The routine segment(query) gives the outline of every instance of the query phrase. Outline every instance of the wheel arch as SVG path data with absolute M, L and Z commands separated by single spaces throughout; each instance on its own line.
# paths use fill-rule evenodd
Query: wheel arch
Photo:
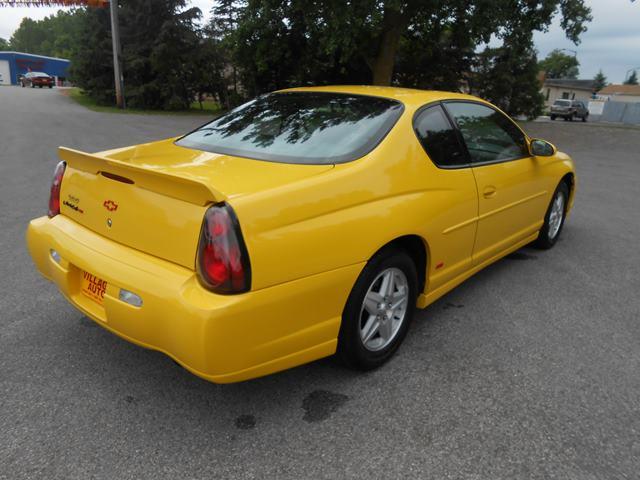
M 405 251 L 411 258 L 415 264 L 418 277 L 418 290 L 419 294 L 424 292 L 427 282 L 427 272 L 429 268 L 428 262 L 430 257 L 429 246 L 426 240 L 421 236 L 414 234 L 408 234 L 396 238 L 388 242 L 377 250 L 371 257 L 376 256 L 379 252 L 388 248 L 396 248 Z
M 566 184 L 568 189 L 569 189 L 569 205 L 571 205 L 573 201 L 574 194 L 575 188 L 575 176 L 573 172 L 567 172 L 561 179 L 559 183 L 564 183 Z

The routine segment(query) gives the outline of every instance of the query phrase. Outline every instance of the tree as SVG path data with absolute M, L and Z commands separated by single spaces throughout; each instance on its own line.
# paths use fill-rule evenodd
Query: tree
M 0 38 L 0 51 L 5 51 L 10 50 L 10 45 L 8 41 L 7 43 L 7 40 L 1 37 Z
M 639 84 L 637 74 L 638 73 L 634 70 L 631 74 L 624 82 L 624 84 L 631 85 L 637 85 Z
M 189 108 L 202 86 L 202 71 L 214 66 L 202 64 L 204 54 L 203 39 L 195 23 L 201 16 L 199 8 L 186 8 L 187 0 L 165 0 L 161 2 L 154 0 L 120 0 L 119 15 L 126 103 L 131 107 L 138 108 L 175 110 Z M 114 104 L 114 85 L 109 14 L 108 9 L 86 9 L 86 17 L 78 37 L 83 48 L 76 51 L 72 57 L 72 73 L 77 84 L 90 96 L 100 103 Z
M 539 69 L 544 71 L 547 78 L 560 79 L 566 78 L 569 79 L 577 79 L 579 72 L 579 62 L 575 56 L 566 54 L 558 49 L 554 49 L 549 53 L 545 59 L 539 62 Z
M 490 101 L 511 115 L 523 115 L 533 119 L 542 113 L 544 99 L 540 91 L 541 86 L 538 77 L 538 64 L 531 35 L 520 37 L 514 35 L 506 39 L 501 47 L 495 48 L 486 48 L 477 58 L 471 81 L 471 86 L 474 93 Z
M 381 85 L 399 83 L 409 86 L 456 89 L 464 83 L 473 63 L 477 45 L 489 42 L 493 35 L 503 39 L 511 35 L 525 36 L 536 30 L 545 30 L 558 13 L 567 36 L 576 43 L 592 17 L 583 0 L 494 0 L 453 0 L 446 2 L 425 2 L 421 0 L 326 0 L 322 1 L 228 0 L 240 10 L 233 36 L 233 57 L 249 93 L 254 94 L 295 84 L 318 83 L 336 83 L 345 78 L 350 83 L 371 83 Z
M 12 50 L 35 54 L 67 58 L 71 55 L 72 50 L 77 47 L 77 35 L 81 26 L 83 9 L 73 9 L 69 11 L 59 10 L 55 15 L 51 15 L 41 20 L 33 20 L 25 17 L 18 28 L 11 37 L 10 43 Z
M 594 81 L 594 88 L 595 92 L 599 91 L 607 85 L 607 78 L 603 73 L 601 69 L 600 69 L 593 79 Z

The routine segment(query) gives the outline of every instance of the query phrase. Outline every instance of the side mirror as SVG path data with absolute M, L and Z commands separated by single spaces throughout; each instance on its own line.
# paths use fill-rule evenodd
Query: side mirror
M 529 146 L 531 155 L 536 156 L 553 156 L 556 152 L 556 148 L 550 143 L 544 140 L 540 139 L 532 139 Z

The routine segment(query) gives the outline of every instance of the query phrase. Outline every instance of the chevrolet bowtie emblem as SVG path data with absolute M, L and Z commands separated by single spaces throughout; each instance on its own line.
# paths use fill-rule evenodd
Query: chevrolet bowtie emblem
M 118 206 L 114 201 L 110 200 L 105 200 L 103 204 L 104 207 L 109 211 L 113 211 L 117 210 Z

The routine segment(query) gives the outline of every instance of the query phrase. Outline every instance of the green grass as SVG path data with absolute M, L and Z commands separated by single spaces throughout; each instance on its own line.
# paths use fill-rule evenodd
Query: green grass
M 201 110 L 198 102 L 193 102 L 189 110 L 172 111 L 141 109 L 128 108 L 123 110 L 113 106 L 105 106 L 99 105 L 92 99 L 84 94 L 80 88 L 74 87 L 66 90 L 61 90 L 62 93 L 70 98 L 77 103 L 92 111 L 100 112 L 124 114 L 141 114 L 164 115 L 210 115 L 221 112 L 220 106 L 216 102 L 209 100 L 203 102 L 203 107 Z

